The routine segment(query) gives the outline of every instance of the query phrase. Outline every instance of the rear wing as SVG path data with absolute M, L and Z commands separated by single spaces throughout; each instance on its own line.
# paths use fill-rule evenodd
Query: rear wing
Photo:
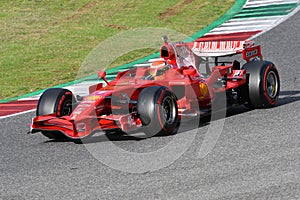
M 258 58 L 257 57 L 261 60 L 263 60 L 262 54 L 261 50 L 260 45 L 254 45 L 254 41 L 211 41 L 209 42 L 194 42 L 186 43 L 186 44 L 193 53 L 198 56 L 203 57 L 214 57 L 229 56 L 238 54 L 242 54 L 242 58 L 248 62 L 254 58 Z
M 178 66 L 183 66 L 194 65 L 196 58 L 196 56 L 201 57 L 218 57 L 231 56 L 239 54 L 242 54 L 242 58 L 248 62 L 255 59 L 263 60 L 261 49 L 260 45 L 254 45 L 254 41 L 217 41 L 201 42 L 197 41 L 193 42 L 186 42 L 169 43 L 165 37 L 164 40 L 164 44 L 160 50 L 160 58 L 161 58 L 169 62 Z

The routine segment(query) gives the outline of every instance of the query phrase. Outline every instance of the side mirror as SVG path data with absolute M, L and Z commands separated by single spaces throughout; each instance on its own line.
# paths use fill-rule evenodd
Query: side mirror
M 98 73 L 98 77 L 103 79 L 104 78 L 106 77 L 106 71 L 104 70 L 99 70 Z
M 105 81 L 106 84 L 107 82 L 107 85 L 110 85 L 106 78 L 106 71 L 104 70 L 99 70 L 97 75 L 99 75 L 97 76 Z

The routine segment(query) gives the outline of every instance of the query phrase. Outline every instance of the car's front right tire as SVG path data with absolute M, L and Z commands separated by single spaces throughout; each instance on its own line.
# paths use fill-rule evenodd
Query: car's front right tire
M 57 117 L 66 116 L 70 115 L 72 113 L 73 107 L 73 103 L 76 101 L 74 96 L 71 91 L 67 90 L 68 89 L 56 88 L 51 88 L 44 91 L 44 92 L 41 96 L 38 102 L 36 113 L 36 116 L 40 116 L 54 113 Z M 67 137 L 62 133 L 58 131 L 41 131 L 42 134 L 47 137 L 51 139 L 66 139 Z

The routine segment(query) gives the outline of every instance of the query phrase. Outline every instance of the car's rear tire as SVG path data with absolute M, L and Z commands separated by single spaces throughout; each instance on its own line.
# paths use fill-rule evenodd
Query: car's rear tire
M 72 104 L 76 101 L 74 96 L 71 91 L 67 90 L 68 89 L 56 88 L 50 88 L 45 91 L 41 96 L 38 102 L 36 113 L 37 116 L 40 116 L 55 113 L 56 117 L 66 116 L 70 115 L 72 113 L 73 109 Z M 62 133 L 58 131 L 41 131 L 43 135 L 51 139 L 67 139 L 67 137 Z
M 266 61 L 253 61 L 245 64 L 242 68 L 246 70 L 248 82 L 248 87 L 246 93 L 247 93 L 246 98 L 247 103 L 246 104 L 247 107 L 258 108 L 267 108 L 275 106 L 278 101 L 280 90 L 280 81 L 279 74 L 275 66 L 272 62 Z
M 140 118 L 144 127 L 144 131 L 147 137 L 150 137 L 159 134 L 165 135 L 169 134 L 173 134 L 177 130 L 179 123 L 178 112 L 177 99 L 174 93 L 169 90 L 165 87 L 161 86 L 154 86 L 152 87 L 146 88 L 142 90 L 139 96 L 137 106 L 137 111 Z

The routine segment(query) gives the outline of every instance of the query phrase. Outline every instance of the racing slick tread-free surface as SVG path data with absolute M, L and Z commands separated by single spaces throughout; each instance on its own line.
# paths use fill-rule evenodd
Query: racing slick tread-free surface
M 274 106 L 278 100 L 280 90 L 280 86 L 279 75 L 277 70 L 274 64 L 268 61 L 254 61 L 247 63 L 241 68 L 246 70 L 248 78 L 248 87 L 249 99 L 250 107 L 257 108 L 268 108 Z M 267 75 L 271 72 L 275 72 L 274 73 L 276 76 L 277 80 L 276 89 L 276 93 L 273 98 L 267 94 L 266 89 L 266 79 Z
M 59 88 L 50 88 L 45 91 L 40 98 L 38 102 L 36 113 L 37 116 L 45 115 L 55 113 L 57 116 L 70 115 L 72 110 L 72 106 L 69 112 L 67 113 L 62 112 L 62 107 L 66 105 L 64 105 L 66 101 L 71 101 L 71 103 L 75 101 L 75 97 L 73 95 L 70 90 Z M 43 135 L 51 139 L 63 139 L 67 138 L 64 134 L 58 131 L 41 131 Z
M 179 122 L 178 115 L 177 103 L 177 99 L 175 95 L 169 90 L 165 87 L 159 86 L 155 86 L 143 89 L 139 96 L 137 107 L 137 111 L 141 119 L 144 126 L 145 126 L 144 131 L 147 137 L 153 136 L 157 134 L 171 134 L 176 128 Z M 169 111 L 167 118 L 163 116 L 165 112 L 163 106 L 167 106 Z

